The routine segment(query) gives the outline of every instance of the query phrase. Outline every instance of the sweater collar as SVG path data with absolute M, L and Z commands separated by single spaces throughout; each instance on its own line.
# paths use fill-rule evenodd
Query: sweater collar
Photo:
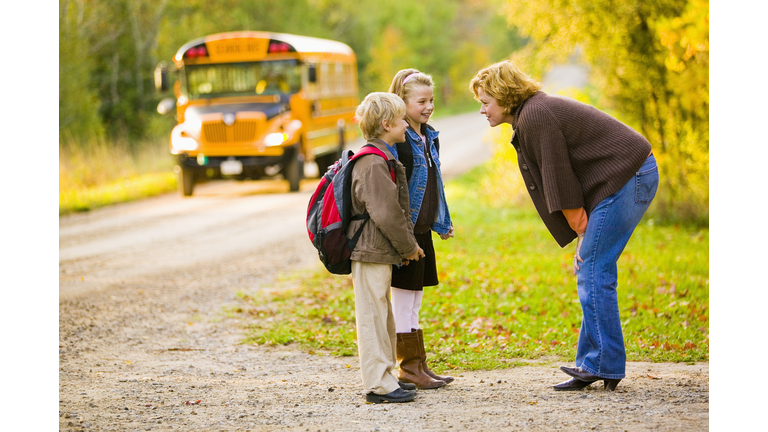
M 538 91 L 532 95 L 517 106 L 514 110 L 512 128 L 513 126 L 513 130 L 517 130 L 517 124 L 519 120 L 519 117 L 525 104 L 530 100 L 537 97 L 542 96 L 547 96 L 543 91 Z

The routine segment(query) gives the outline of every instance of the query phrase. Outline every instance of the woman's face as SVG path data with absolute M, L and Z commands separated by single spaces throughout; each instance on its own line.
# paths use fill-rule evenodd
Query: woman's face
M 478 99 L 481 103 L 480 113 L 485 115 L 491 127 L 495 127 L 503 123 L 511 123 L 511 119 L 509 115 L 504 113 L 503 107 L 499 106 L 496 99 L 486 94 L 481 87 L 478 91 Z
M 414 129 L 419 130 L 416 126 L 426 123 L 429 120 L 434 109 L 434 99 L 432 87 L 424 85 L 416 85 L 411 91 L 406 102 L 406 118 Z

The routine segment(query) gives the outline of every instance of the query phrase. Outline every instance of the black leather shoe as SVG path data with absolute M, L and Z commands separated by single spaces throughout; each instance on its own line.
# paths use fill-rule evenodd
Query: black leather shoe
M 415 384 L 402 382 L 403 381 L 398 381 L 398 383 L 401 389 L 406 390 L 417 390 L 417 386 Z
M 581 390 L 596 381 L 583 381 L 576 378 L 573 378 L 569 380 L 553 386 L 554 390 L 559 391 L 572 391 Z
M 376 404 L 381 403 L 396 403 L 409 402 L 414 400 L 416 393 L 413 391 L 409 391 L 398 388 L 395 390 L 385 395 L 381 395 L 373 393 L 368 393 L 366 396 L 366 400 L 368 403 L 372 403 Z
M 575 368 L 561 366 L 560 369 L 565 373 L 569 375 L 578 380 L 584 381 L 588 381 L 591 383 L 599 380 L 603 380 L 604 389 L 610 391 L 614 391 L 617 385 L 622 379 L 611 379 L 599 377 L 588 372 L 579 367 Z

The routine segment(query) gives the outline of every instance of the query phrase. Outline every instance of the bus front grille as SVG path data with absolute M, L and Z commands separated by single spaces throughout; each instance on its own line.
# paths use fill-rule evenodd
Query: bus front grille
M 258 129 L 258 120 L 254 119 L 238 119 L 229 127 L 221 121 L 216 121 L 204 122 L 202 126 L 203 138 L 204 142 L 209 145 L 221 145 L 244 144 L 253 142 L 256 138 Z

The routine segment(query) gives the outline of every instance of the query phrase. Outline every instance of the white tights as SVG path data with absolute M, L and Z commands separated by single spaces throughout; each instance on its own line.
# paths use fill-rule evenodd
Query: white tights
M 423 291 L 414 291 L 391 287 L 391 299 L 397 333 L 410 333 L 412 329 L 419 329 L 418 316 L 423 295 Z

